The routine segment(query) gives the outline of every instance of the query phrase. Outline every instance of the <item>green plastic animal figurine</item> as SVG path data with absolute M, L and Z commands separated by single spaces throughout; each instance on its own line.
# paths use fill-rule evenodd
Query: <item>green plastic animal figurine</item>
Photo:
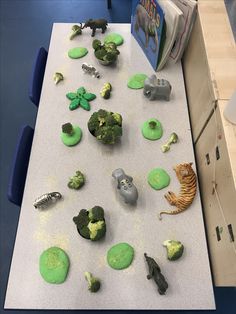
M 83 27 L 84 28 L 90 27 L 91 30 L 92 28 L 92 35 L 90 36 L 94 37 L 96 32 L 96 29 L 102 29 L 102 33 L 105 33 L 108 24 L 106 19 L 90 19 L 86 21 Z

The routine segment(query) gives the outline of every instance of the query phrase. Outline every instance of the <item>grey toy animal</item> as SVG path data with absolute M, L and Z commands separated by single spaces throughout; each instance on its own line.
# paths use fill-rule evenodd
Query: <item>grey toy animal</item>
M 116 179 L 118 184 L 117 187 L 119 190 L 120 195 L 124 198 L 125 203 L 133 204 L 136 203 L 136 202 L 138 198 L 138 193 L 137 189 L 133 183 L 132 184 L 133 178 L 130 176 L 126 175 L 123 169 L 119 168 L 112 172 L 112 177 Z
M 104 33 L 106 31 L 107 27 L 108 24 L 106 19 L 90 19 L 88 20 L 87 20 L 82 28 L 82 29 L 85 28 L 90 27 L 91 30 L 92 28 L 92 35 L 91 35 L 93 38 L 96 32 L 96 29 L 102 29 L 102 33 Z
M 157 79 L 157 78 L 154 73 L 153 75 L 146 79 L 144 83 L 144 88 L 143 92 L 146 97 L 150 100 L 163 99 L 169 102 L 171 90 L 172 88 L 169 82 L 170 81 L 168 81 L 164 79 Z
M 154 279 L 154 280 L 158 287 L 158 291 L 160 295 L 166 294 L 165 293 L 168 287 L 168 283 L 166 281 L 164 276 L 162 275 L 161 270 L 159 266 L 154 259 L 146 255 L 148 254 L 144 253 L 145 258 L 148 265 L 149 270 L 149 274 L 147 275 L 147 279 Z

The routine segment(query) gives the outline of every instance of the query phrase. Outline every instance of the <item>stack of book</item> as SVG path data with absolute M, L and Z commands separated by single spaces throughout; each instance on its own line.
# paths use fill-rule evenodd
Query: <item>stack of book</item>
M 143 50 L 154 69 L 158 71 L 162 69 L 170 57 L 175 62 L 180 60 L 188 41 L 197 12 L 197 2 L 194 0 L 133 0 L 132 5 L 131 32 Z

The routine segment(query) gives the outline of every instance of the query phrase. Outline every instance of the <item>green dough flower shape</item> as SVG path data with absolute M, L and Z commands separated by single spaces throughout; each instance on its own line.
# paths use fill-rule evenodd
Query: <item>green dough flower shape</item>
M 77 190 L 81 188 L 84 184 L 85 182 L 85 178 L 83 174 L 83 173 L 78 170 L 74 176 L 69 179 L 68 186 L 69 188 Z
M 99 240 L 105 236 L 106 230 L 106 225 L 104 215 L 104 211 L 102 207 L 98 206 L 94 206 L 94 207 L 88 210 L 84 209 L 80 210 L 78 216 L 73 217 L 73 220 L 77 227 L 78 232 L 83 238 L 88 239 L 95 241 Z
M 90 101 L 96 98 L 96 95 L 88 92 L 87 93 L 84 87 L 80 87 L 77 91 L 78 92 L 70 92 L 66 94 L 66 96 L 71 102 L 69 106 L 70 111 L 71 110 L 74 110 L 78 108 L 79 106 L 88 111 L 91 109 L 89 101 Z

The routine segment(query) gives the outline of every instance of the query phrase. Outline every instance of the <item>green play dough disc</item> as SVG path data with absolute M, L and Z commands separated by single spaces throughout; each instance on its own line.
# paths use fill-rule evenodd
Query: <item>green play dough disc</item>
M 43 252 L 40 257 L 39 263 L 39 267 L 40 273 L 44 280 L 49 283 L 58 284 L 63 283 L 66 279 L 68 272 L 70 264 L 69 258 L 67 254 L 61 249 L 57 247 L 51 247 Z
M 147 75 L 140 73 L 141 74 L 136 74 L 129 78 L 128 83 L 129 84 L 127 84 L 129 88 L 134 89 L 140 89 L 144 87 L 144 82 L 147 77 Z
M 134 254 L 134 249 L 129 244 L 125 243 L 119 243 L 110 248 L 107 253 L 107 261 L 110 267 L 111 267 L 114 269 L 120 270 L 129 267 L 133 260 Z
M 152 170 L 151 170 L 148 175 L 148 182 L 152 188 L 156 190 L 160 190 L 168 186 L 170 182 L 170 177 L 164 169 L 160 168 L 156 168 Z
M 142 133 L 145 138 L 151 140 L 156 140 L 161 138 L 163 134 L 163 131 L 161 123 L 156 119 L 152 118 L 148 120 L 144 122 L 144 123 L 142 126 Z
M 81 58 L 81 57 L 85 56 L 88 52 L 88 50 L 86 48 L 82 47 L 75 47 L 77 48 L 73 48 L 68 51 L 68 56 L 73 59 Z
M 106 35 L 104 39 L 105 44 L 106 43 L 113 42 L 118 46 L 123 44 L 124 40 L 122 36 L 120 34 L 116 33 L 111 33 L 107 35 Z
M 67 146 L 73 146 L 79 143 L 82 137 L 82 131 L 79 126 L 73 126 L 74 133 L 72 134 L 74 135 L 69 135 L 65 133 L 62 132 L 61 135 L 62 142 Z

